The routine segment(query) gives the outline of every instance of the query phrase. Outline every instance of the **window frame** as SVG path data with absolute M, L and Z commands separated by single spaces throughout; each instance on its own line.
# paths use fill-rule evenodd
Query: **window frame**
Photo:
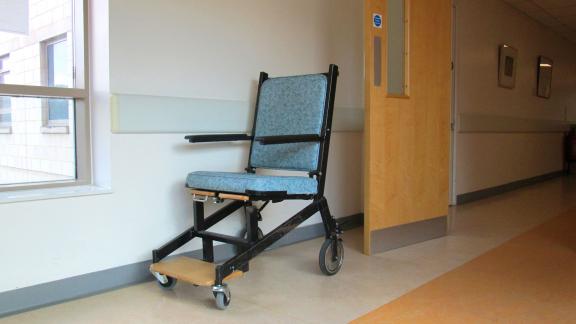
M 0 84 L 0 96 L 48 98 L 70 99 L 74 101 L 74 115 L 76 163 L 76 179 L 45 182 L 0 185 L 0 192 L 18 190 L 88 185 L 92 184 L 92 164 L 90 126 L 90 114 L 91 100 L 89 59 L 90 55 L 90 39 L 89 28 L 90 24 L 89 7 L 89 0 L 72 0 L 72 30 L 70 39 L 73 43 L 73 64 L 74 82 L 73 87 L 68 88 L 28 85 L 8 84 Z

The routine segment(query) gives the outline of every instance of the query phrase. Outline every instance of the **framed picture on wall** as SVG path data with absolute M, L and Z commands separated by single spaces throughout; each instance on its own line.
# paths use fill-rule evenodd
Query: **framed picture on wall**
M 539 56 L 538 60 L 537 77 L 537 96 L 543 98 L 550 98 L 551 94 L 552 75 L 553 65 L 553 61 L 548 58 L 543 56 Z
M 499 48 L 499 63 L 498 82 L 500 87 L 512 89 L 515 87 L 516 76 L 517 66 L 517 62 L 518 50 L 508 45 L 501 45 Z

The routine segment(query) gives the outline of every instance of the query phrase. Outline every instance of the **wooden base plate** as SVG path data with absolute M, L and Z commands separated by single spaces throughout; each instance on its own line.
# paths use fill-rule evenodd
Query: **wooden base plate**
M 151 271 L 160 273 L 173 278 L 201 286 L 210 286 L 214 285 L 215 277 L 215 264 L 196 259 L 185 257 L 179 257 L 170 260 L 152 264 L 150 268 Z M 225 278 L 224 281 L 226 281 L 237 277 L 242 276 L 243 272 L 237 270 Z

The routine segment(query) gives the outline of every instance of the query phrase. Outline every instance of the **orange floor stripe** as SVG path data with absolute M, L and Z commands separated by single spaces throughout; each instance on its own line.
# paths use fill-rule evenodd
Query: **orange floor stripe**
M 445 274 L 352 322 L 354 323 L 480 323 L 491 322 L 514 323 L 576 323 L 576 210 L 572 210 L 515 238 L 454 270 Z

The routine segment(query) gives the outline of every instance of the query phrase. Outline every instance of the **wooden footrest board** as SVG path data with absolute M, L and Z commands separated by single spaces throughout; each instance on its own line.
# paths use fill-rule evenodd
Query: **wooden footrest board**
M 152 264 L 149 270 L 171 277 L 200 286 L 210 286 L 214 285 L 215 277 L 215 264 L 196 259 L 185 257 L 179 257 L 170 260 Z M 241 276 L 244 272 L 236 270 L 223 280 L 226 281 Z

